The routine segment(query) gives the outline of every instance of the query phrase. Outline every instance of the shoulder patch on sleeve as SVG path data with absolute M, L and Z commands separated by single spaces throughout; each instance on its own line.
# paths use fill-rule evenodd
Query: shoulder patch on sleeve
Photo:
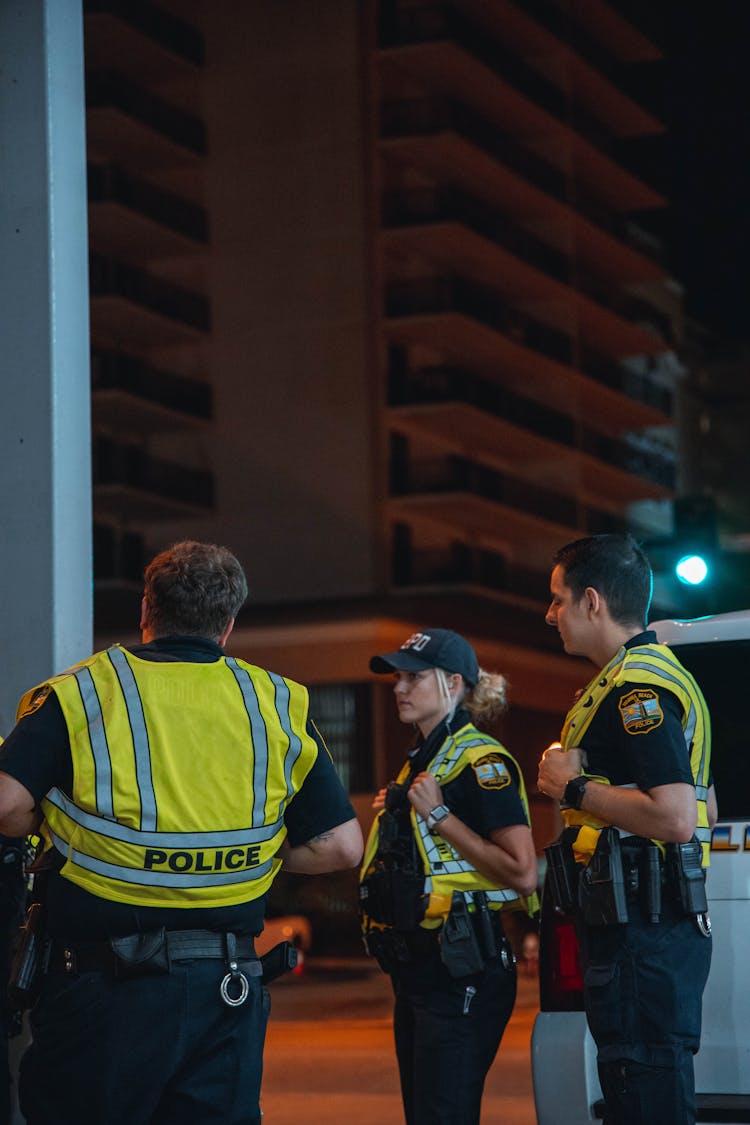
M 479 786 L 485 789 L 503 789 L 511 783 L 511 776 L 502 755 L 495 753 L 489 753 L 471 764 L 475 773 Z
M 40 708 L 51 692 L 52 688 L 50 684 L 45 684 L 32 694 L 28 701 L 24 700 L 22 707 L 19 711 L 18 718 L 19 719 L 33 713 Z
M 647 733 L 662 724 L 664 716 L 658 693 L 652 689 L 643 687 L 635 689 L 622 696 L 618 702 L 618 708 L 623 726 L 627 733 L 634 735 Z

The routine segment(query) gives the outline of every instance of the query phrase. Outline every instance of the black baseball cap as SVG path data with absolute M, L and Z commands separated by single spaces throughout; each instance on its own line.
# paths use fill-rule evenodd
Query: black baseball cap
M 479 676 L 478 660 L 472 646 L 460 635 L 448 629 L 430 628 L 411 635 L 396 652 L 373 656 L 369 663 L 370 670 L 376 673 L 387 673 L 394 670 L 405 671 L 419 671 L 435 668 L 441 668 L 451 673 L 459 673 L 470 686 L 476 686 Z

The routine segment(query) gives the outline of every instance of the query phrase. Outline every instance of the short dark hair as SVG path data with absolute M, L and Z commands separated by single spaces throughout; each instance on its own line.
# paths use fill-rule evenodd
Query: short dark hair
M 587 587 L 595 588 L 605 599 L 612 620 L 620 624 L 645 624 L 653 592 L 653 573 L 646 555 L 635 539 L 630 534 L 601 534 L 576 540 L 559 549 L 553 557 L 553 562 L 563 568 L 566 585 L 571 589 L 575 602 L 580 601 Z
M 187 540 L 176 543 L 156 556 L 145 569 L 144 595 L 146 604 L 145 621 L 155 635 L 184 634 L 201 636 L 217 640 L 240 609 L 247 596 L 247 581 L 241 564 L 227 548 L 213 544 Z

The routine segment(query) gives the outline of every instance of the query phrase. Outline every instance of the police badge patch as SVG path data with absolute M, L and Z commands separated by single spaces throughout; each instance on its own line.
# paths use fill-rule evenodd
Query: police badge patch
M 510 784 L 511 778 L 502 756 L 496 753 L 490 753 L 472 764 L 479 786 L 486 789 L 501 789 Z
M 25 716 L 33 713 L 40 708 L 52 690 L 51 686 L 47 684 L 34 693 L 32 697 L 24 708 L 22 714 L 19 714 L 19 719 Z
M 664 716 L 660 704 L 658 695 L 654 690 L 647 688 L 639 688 L 630 692 L 619 700 L 618 707 L 625 730 L 632 735 L 646 733 L 662 724 Z

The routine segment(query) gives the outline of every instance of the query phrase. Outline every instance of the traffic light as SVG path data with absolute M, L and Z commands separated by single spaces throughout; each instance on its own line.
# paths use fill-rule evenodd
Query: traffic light
M 715 501 L 712 497 L 696 495 L 677 498 L 674 502 L 674 542 L 676 550 L 675 573 L 681 583 L 691 586 L 701 585 L 710 577 L 718 546 L 717 518 Z

